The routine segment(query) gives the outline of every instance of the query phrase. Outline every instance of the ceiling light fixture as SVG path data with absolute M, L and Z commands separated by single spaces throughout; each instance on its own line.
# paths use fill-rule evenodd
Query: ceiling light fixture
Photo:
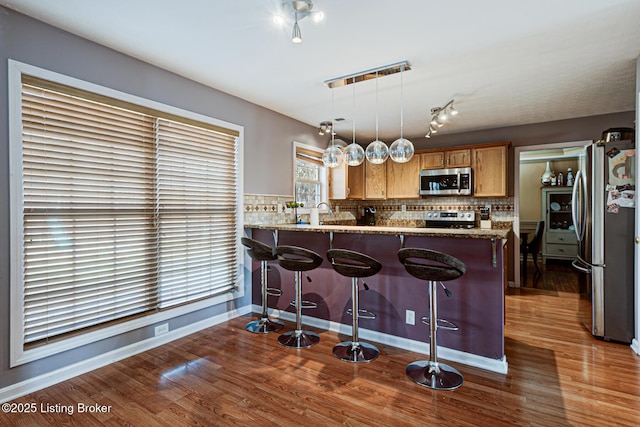
M 435 107 L 431 109 L 431 120 L 429 123 L 429 128 L 425 136 L 426 138 L 430 138 L 432 134 L 437 133 L 437 129 L 443 127 L 446 122 L 453 116 L 457 115 L 458 111 L 454 108 L 453 104 L 455 100 L 452 99 L 448 102 L 442 107 Z
M 343 154 L 339 147 L 336 146 L 334 140 L 335 132 L 333 132 L 333 123 L 331 123 L 331 144 L 323 153 L 322 159 L 325 166 L 330 168 L 334 168 L 341 165 L 343 160 Z M 334 117 L 334 96 L 333 89 L 331 93 L 332 97 L 332 117 Z
M 400 138 L 392 143 L 389 149 L 389 155 L 393 161 L 400 163 L 405 163 L 411 160 L 414 155 L 415 150 L 413 144 L 408 140 L 403 137 L 403 73 L 404 69 L 401 65 L 400 76 L 401 81 L 400 98 Z
M 328 132 L 332 132 L 332 130 L 333 126 L 331 121 L 325 121 L 321 122 L 319 127 L 318 129 L 318 133 L 319 135 L 323 135 Z
M 381 164 L 385 162 L 389 156 L 389 151 L 387 145 L 383 142 L 379 140 L 378 133 L 379 128 L 378 107 L 378 72 L 376 72 L 376 121 L 375 126 L 376 139 L 368 145 L 365 151 L 365 155 L 368 161 L 373 164 Z
M 345 163 L 349 166 L 357 166 L 363 163 L 365 156 L 365 152 L 361 145 L 356 144 L 355 119 L 355 86 L 353 86 L 353 103 L 352 136 L 352 143 L 346 147 L 343 153 Z
M 282 27 L 286 21 L 286 16 L 290 19 L 293 18 L 294 22 L 292 33 L 292 43 L 302 43 L 302 36 L 299 24 L 299 21 L 308 16 L 310 16 L 315 23 L 322 21 L 324 17 L 324 13 L 320 11 L 313 11 L 314 6 L 312 0 L 283 0 L 281 3 L 281 9 L 280 13 L 274 16 L 274 22 Z

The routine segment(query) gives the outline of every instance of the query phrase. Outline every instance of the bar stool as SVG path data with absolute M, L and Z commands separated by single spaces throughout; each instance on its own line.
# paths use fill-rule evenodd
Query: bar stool
M 438 283 L 443 287 L 447 296 L 451 296 L 451 292 L 446 288 L 442 282 L 456 279 L 462 276 L 466 271 L 466 265 L 455 257 L 433 250 L 418 248 L 404 248 L 399 250 L 398 257 L 408 273 L 417 278 L 429 282 L 429 319 L 423 318 L 422 322 L 430 325 L 430 357 L 428 361 L 417 361 L 408 365 L 406 369 L 407 376 L 415 382 L 429 388 L 441 390 L 453 390 L 461 386 L 463 382 L 463 377 L 456 369 L 443 363 L 439 363 L 437 357 L 437 339 L 436 334 L 438 329 L 458 330 L 457 326 L 451 322 L 437 318 L 437 299 L 436 294 Z M 411 259 L 420 259 L 428 262 L 416 262 Z
M 281 345 L 292 348 L 308 348 L 318 343 L 320 339 L 319 335 L 313 332 L 302 330 L 302 323 L 301 321 L 303 308 L 316 308 L 317 304 L 307 301 L 302 301 L 302 286 L 301 273 L 304 271 L 310 271 L 320 266 L 323 261 L 322 257 L 313 251 L 303 248 L 292 246 L 278 246 L 274 248 L 274 253 L 280 266 L 287 270 L 295 272 L 295 300 L 289 304 L 296 307 L 296 329 L 282 334 L 278 337 L 278 341 Z
M 340 249 L 332 249 L 327 252 L 327 257 L 335 271 L 341 275 L 351 278 L 352 290 L 352 309 L 347 311 L 352 315 L 352 340 L 348 341 L 342 342 L 334 346 L 333 351 L 334 356 L 346 362 L 369 362 L 375 359 L 379 356 L 379 350 L 373 345 L 359 341 L 358 332 L 358 318 L 375 319 L 375 314 L 359 308 L 358 289 L 358 279 L 375 275 L 381 270 L 382 266 L 380 262 L 364 254 L 350 250 Z
M 268 317 L 267 310 L 267 296 L 280 296 L 283 292 L 278 289 L 268 287 L 268 269 L 267 262 L 278 259 L 273 253 L 273 248 L 259 241 L 243 237 L 240 242 L 248 249 L 247 252 L 251 258 L 261 263 L 261 284 L 262 306 L 262 313 L 261 318 L 250 322 L 246 325 L 245 329 L 250 332 L 264 334 L 278 331 L 284 327 L 284 323 L 277 320 L 273 320 Z

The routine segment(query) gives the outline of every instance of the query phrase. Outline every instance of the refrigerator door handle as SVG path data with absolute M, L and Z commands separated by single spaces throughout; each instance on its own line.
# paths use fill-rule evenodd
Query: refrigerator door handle
M 578 199 L 578 186 L 581 185 L 582 177 L 583 174 L 581 170 L 578 170 L 576 174 L 572 191 L 572 197 L 571 201 L 572 205 L 571 213 L 572 219 L 574 226 L 574 231 L 576 235 L 577 240 L 580 242 L 585 234 L 582 232 L 583 226 L 583 218 L 578 217 L 579 208 Z M 581 196 L 584 197 L 584 192 Z

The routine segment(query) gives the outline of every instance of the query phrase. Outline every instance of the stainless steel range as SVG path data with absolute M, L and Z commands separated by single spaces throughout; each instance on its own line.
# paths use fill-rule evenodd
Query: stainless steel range
M 469 210 L 430 210 L 425 212 L 425 227 L 430 228 L 475 228 L 475 211 Z

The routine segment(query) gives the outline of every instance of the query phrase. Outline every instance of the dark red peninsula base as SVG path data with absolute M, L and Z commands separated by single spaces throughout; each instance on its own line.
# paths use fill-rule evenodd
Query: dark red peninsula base
M 428 284 L 409 275 L 397 258 L 397 252 L 402 246 L 427 248 L 453 255 L 467 265 L 467 272 L 461 278 L 445 283 L 453 295 L 447 298 L 444 291 L 438 293 L 439 317 L 455 323 L 460 327 L 458 331 L 439 330 L 438 335 L 438 347 L 443 349 L 440 357 L 500 372 L 506 373 L 506 360 L 504 352 L 504 334 L 505 246 L 509 230 L 462 233 L 432 229 L 402 229 L 369 227 L 329 227 L 321 228 L 289 226 L 258 226 L 246 231 L 252 238 L 268 244 L 300 246 L 318 252 L 326 261 L 317 269 L 310 272 L 311 283 L 303 279 L 304 299 L 318 303 L 318 308 L 304 311 L 302 320 L 312 318 L 347 326 L 351 325 L 351 317 L 345 311 L 352 306 L 350 280 L 337 274 L 326 259 L 326 251 L 332 247 L 355 250 L 370 255 L 383 264 L 381 272 L 365 280 L 369 290 L 361 286 L 359 294 L 360 307 L 376 314 L 375 320 L 360 319 L 361 339 L 377 336 L 379 342 L 404 347 L 412 351 L 425 351 L 421 343 L 428 343 L 429 327 L 420 322 L 420 318 L 428 313 Z M 294 274 L 281 268 L 273 261 L 269 275 L 269 286 L 282 289 L 282 297 L 269 297 L 269 307 L 293 313 L 295 309 L 288 304 L 294 299 Z M 259 263 L 252 262 L 252 299 L 256 305 L 261 301 Z M 415 325 L 406 324 L 406 310 L 415 312 Z M 366 331 L 374 333 L 366 337 Z

